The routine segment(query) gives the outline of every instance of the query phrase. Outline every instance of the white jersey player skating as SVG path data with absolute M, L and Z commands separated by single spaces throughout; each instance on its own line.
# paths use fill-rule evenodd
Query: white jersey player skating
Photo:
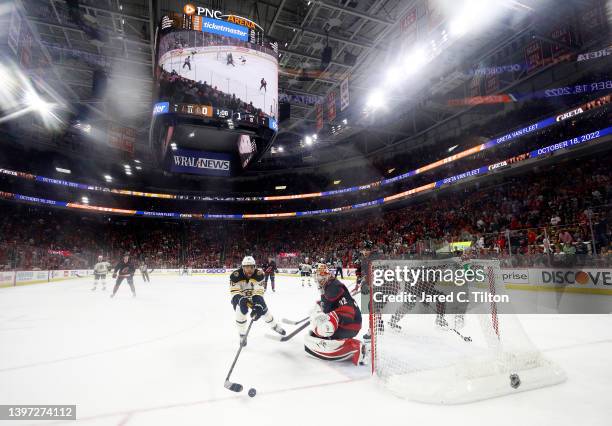
M 286 334 L 285 330 L 279 325 L 278 325 L 269 311 L 264 299 L 264 272 L 260 269 L 256 268 L 256 262 L 252 256 L 246 256 L 243 260 L 241 266 L 230 275 L 230 293 L 232 296 L 231 303 L 235 311 L 235 318 L 240 337 L 240 342 L 241 346 L 246 346 L 247 316 L 250 308 L 251 311 L 250 316 L 253 322 L 263 317 L 265 322 L 275 331 L 282 335 Z
M 96 290 L 98 282 L 101 281 L 102 286 L 102 290 L 106 290 L 106 276 L 110 271 L 112 265 L 108 262 L 103 260 L 103 256 L 99 256 L 98 261 L 94 266 L 94 283 L 92 291 Z
M 301 283 L 303 288 L 306 281 L 310 287 L 311 285 L 312 265 L 311 265 L 308 257 L 306 257 L 303 263 L 299 265 L 299 269 L 301 278 Z

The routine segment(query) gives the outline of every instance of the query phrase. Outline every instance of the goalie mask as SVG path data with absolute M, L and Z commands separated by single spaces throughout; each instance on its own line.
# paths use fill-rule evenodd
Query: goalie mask
M 326 264 L 320 263 L 319 265 L 318 263 L 315 273 L 315 279 L 320 289 L 324 287 L 326 283 L 332 279 L 332 276 Z

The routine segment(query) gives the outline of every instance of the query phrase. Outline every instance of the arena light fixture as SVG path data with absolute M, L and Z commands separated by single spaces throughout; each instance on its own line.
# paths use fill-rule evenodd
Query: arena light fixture
M 276 186 L 275 189 L 278 190 L 284 190 L 286 189 L 286 185 L 278 185 L 280 186 Z
M 306 136 L 304 139 L 305 144 L 311 146 L 313 142 L 313 138 L 310 136 Z
M 134 162 L 138 164 L 142 163 L 141 162 L 140 160 L 136 159 L 134 159 Z
M 412 73 L 416 71 L 425 65 L 427 61 L 427 56 L 423 48 L 419 47 L 411 51 L 406 57 L 404 63 L 405 67 L 404 72 L 408 73 Z
M 143 167 L 139 166 L 134 167 L 138 170 L 142 170 L 142 168 Z
M 367 107 L 371 109 L 377 109 L 383 106 L 384 100 L 383 94 L 379 89 L 372 91 L 369 96 L 367 102 Z
M 316 134 L 314 134 L 311 136 L 314 141 L 317 141 L 318 139 L 318 135 Z
M 28 89 L 25 94 L 24 101 L 27 107 L 38 112 L 41 116 L 45 116 L 51 112 L 53 108 L 53 104 L 49 103 L 44 100 L 32 89 Z
M 81 198 L 82 203 L 87 204 L 89 204 L 89 200 L 88 197 L 84 197 L 86 196 L 82 197 L 82 200 Z
M 284 152 L 284 148 L 281 146 L 280 146 L 277 148 L 278 152 Z
M 395 171 L 395 168 L 391 168 L 387 170 L 387 173 L 390 174 L 394 171 Z
M 346 118 L 342 120 L 342 123 L 345 125 L 349 124 L 348 123 L 347 119 Z
M 176 143 L 171 143 L 170 145 L 172 150 L 175 151 L 177 150 L 177 146 Z
M 106 182 L 112 182 L 113 179 L 112 176 L 108 175 L 104 175 L 104 180 L 105 178 Z
M 334 180 L 333 183 L 335 185 L 337 185 L 341 183 L 341 180 Z
M 467 33 L 468 29 L 468 24 L 466 20 L 461 16 L 460 16 L 451 21 L 449 28 L 450 34 L 455 37 L 460 37 Z
M 405 75 L 400 68 L 401 67 L 393 66 L 388 69 L 388 70 L 386 74 L 386 78 L 385 83 L 387 86 L 391 86 L 395 85 L 401 81 L 403 76 Z
M 54 169 L 58 172 L 66 174 L 71 174 L 71 170 L 70 169 L 60 168 L 62 167 L 57 167 Z

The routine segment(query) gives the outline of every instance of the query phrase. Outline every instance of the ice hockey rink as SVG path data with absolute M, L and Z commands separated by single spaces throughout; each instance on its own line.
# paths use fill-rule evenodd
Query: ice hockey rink
M 77 404 L 77 421 L 16 422 L 20 424 L 144 425 L 300 425 L 447 424 L 460 425 L 608 425 L 612 416 L 609 387 L 612 382 L 612 315 L 543 315 L 521 316 L 524 328 L 545 355 L 564 369 L 569 379 L 560 385 L 464 405 L 441 406 L 416 403 L 397 398 L 380 387 L 370 375 L 370 367 L 328 363 L 305 356 L 300 335 L 284 344 L 264 337 L 271 332 L 262 321 L 255 323 L 231 380 L 244 384 L 245 391 L 235 395 L 222 386 L 239 344 L 225 275 L 164 276 L 154 275 L 149 285 L 136 276 L 137 297 L 133 299 L 125 282 L 114 300 L 109 297 L 111 289 L 91 291 L 91 278 L 85 278 L 0 289 L 0 399 L 3 404 Z M 298 277 L 277 276 L 277 292 L 264 295 L 275 318 L 304 318 L 318 296 L 315 286 L 302 288 Z M 246 392 L 251 387 L 257 388 L 257 396 L 250 399 Z M 288 331 L 294 326 L 282 324 Z

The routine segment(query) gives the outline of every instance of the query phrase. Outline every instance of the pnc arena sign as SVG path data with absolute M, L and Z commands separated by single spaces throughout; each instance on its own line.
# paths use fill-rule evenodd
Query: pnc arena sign
M 183 11 L 185 15 L 192 16 L 202 16 L 214 19 L 221 20 L 252 29 L 258 28 L 263 32 L 263 28 L 250 19 L 230 14 L 231 15 L 225 14 L 221 11 L 194 5 L 189 3 L 184 6 Z

